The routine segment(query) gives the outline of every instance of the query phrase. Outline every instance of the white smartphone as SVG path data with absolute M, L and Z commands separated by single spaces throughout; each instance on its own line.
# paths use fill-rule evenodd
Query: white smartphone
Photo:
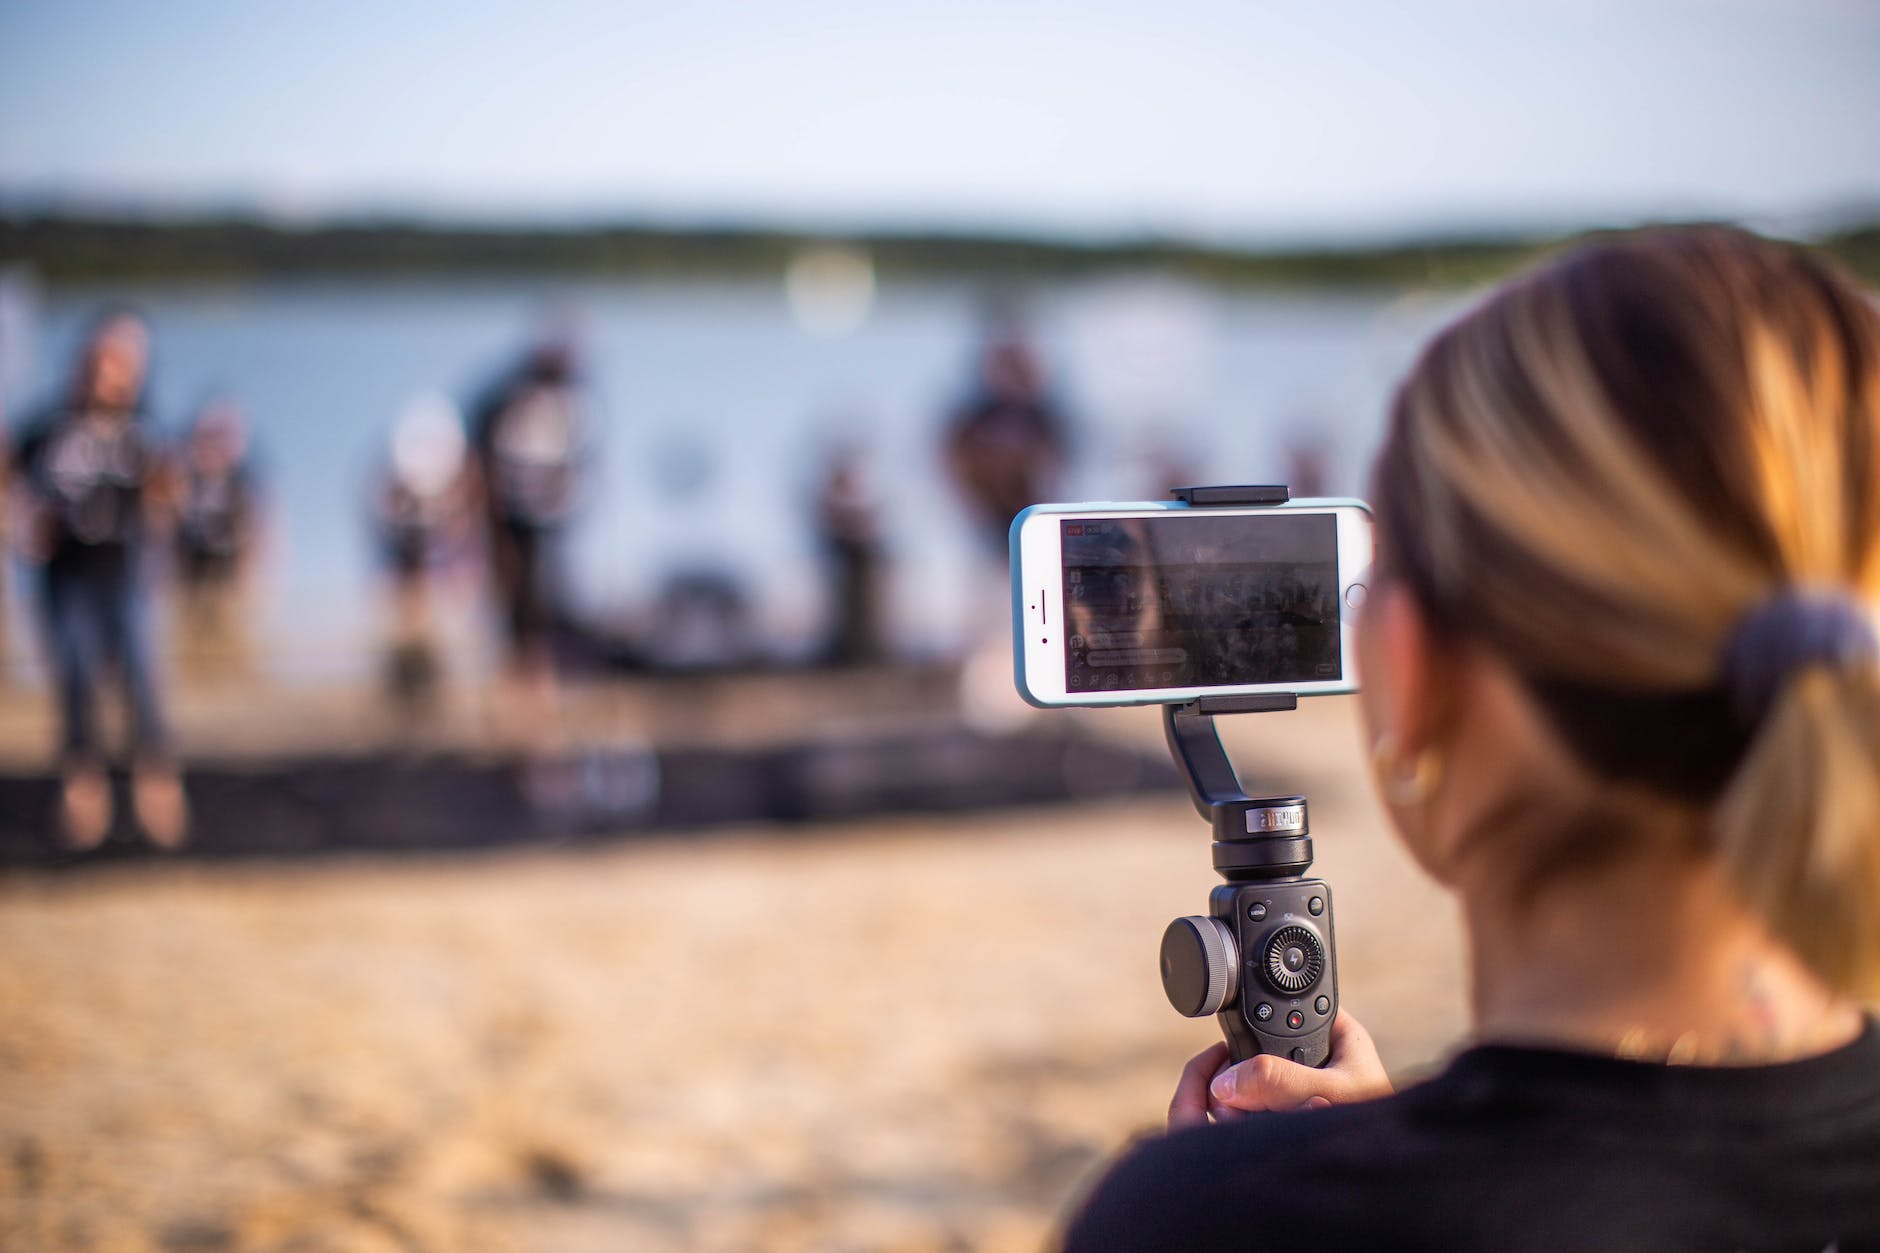
M 1323 694 L 1356 691 L 1354 611 L 1364 602 L 1374 546 L 1370 511 L 1353 499 L 1302 499 L 1274 506 L 1192 508 L 1181 502 L 1052 504 L 1029 506 L 1014 519 L 1010 534 L 1016 681 L 1025 700 L 1042 707 L 1174 703 L 1203 696 L 1269 693 Z

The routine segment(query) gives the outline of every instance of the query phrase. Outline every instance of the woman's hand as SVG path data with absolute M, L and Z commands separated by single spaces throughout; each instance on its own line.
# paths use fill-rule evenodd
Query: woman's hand
M 1357 1020 L 1341 1010 L 1332 1025 L 1328 1064 L 1318 1069 L 1272 1055 L 1260 1055 L 1229 1067 L 1227 1044 L 1217 1043 L 1191 1059 L 1183 1071 L 1169 1109 L 1170 1131 L 1233 1117 L 1242 1112 L 1299 1110 L 1373 1099 L 1391 1094 L 1393 1089 L 1370 1036 Z

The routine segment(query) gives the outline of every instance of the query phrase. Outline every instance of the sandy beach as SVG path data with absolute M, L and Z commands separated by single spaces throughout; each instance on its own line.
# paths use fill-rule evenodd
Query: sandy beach
M 432 857 L 116 865 L 75 873 L 12 872 L 0 884 L 0 1246 L 52 1250 L 1024 1249 L 1038 1247 L 1111 1153 L 1158 1123 L 1181 1061 L 1214 1038 L 1214 1023 L 1180 1020 L 1161 998 L 1154 947 L 1168 917 L 1201 909 L 1212 880 L 1204 826 L 1178 797 L 1112 804 L 728 832 L 575 849 L 533 848 Z M 1253 779 L 1308 791 L 1322 874 L 1334 885 L 1344 1002 L 1367 1022 L 1398 1075 L 1436 1064 L 1460 1037 L 1462 991 L 1453 914 L 1392 845 L 1363 786 L 1352 702 L 1335 698 L 1290 715 L 1231 721 L 1228 741 Z M 1152 714 L 1096 714 L 1110 733 L 1155 744 Z

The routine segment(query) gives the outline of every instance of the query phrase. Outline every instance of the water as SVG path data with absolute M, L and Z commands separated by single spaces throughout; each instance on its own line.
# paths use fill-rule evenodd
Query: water
M 947 412 L 966 388 L 983 322 L 984 292 L 964 283 L 885 284 L 863 323 L 847 334 L 812 333 L 794 312 L 783 285 L 441 280 L 319 280 L 56 289 L 45 296 L 28 355 L 38 396 L 64 375 L 80 325 L 105 300 L 131 300 L 151 316 L 157 350 L 152 411 L 172 429 L 210 392 L 232 394 L 249 413 L 270 504 L 271 561 L 262 638 L 279 674 L 362 667 L 373 655 L 379 592 L 365 510 L 391 418 L 417 393 L 440 388 L 463 401 L 507 362 L 550 312 L 576 316 L 600 415 L 590 488 L 569 545 L 580 608 L 618 619 L 644 609 L 675 570 L 705 568 L 729 572 L 750 588 L 765 632 L 785 655 L 809 648 L 824 611 L 809 500 L 832 442 L 860 442 L 881 485 L 897 572 L 891 591 L 895 638 L 906 653 L 944 652 L 1003 617 L 989 546 L 973 532 L 941 469 L 939 443 Z M 1281 480 L 1289 444 L 1308 437 L 1324 441 L 1333 491 L 1358 492 L 1391 385 L 1454 302 L 1392 294 L 1228 293 L 1149 276 L 1057 285 L 1026 293 L 1026 307 L 1057 393 L 1078 425 L 1069 493 L 1107 499 L 1162 495 L 1151 454 L 1159 450 L 1206 482 Z

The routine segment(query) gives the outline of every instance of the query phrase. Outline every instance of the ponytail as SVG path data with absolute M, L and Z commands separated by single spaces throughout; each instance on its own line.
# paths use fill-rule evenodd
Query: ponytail
M 1793 676 L 1779 695 L 1715 811 L 1714 828 L 1723 868 L 1740 895 L 1764 918 L 1772 933 L 1835 990 L 1867 999 L 1880 999 L 1880 669 L 1871 664 L 1848 668 L 1817 665 Z

